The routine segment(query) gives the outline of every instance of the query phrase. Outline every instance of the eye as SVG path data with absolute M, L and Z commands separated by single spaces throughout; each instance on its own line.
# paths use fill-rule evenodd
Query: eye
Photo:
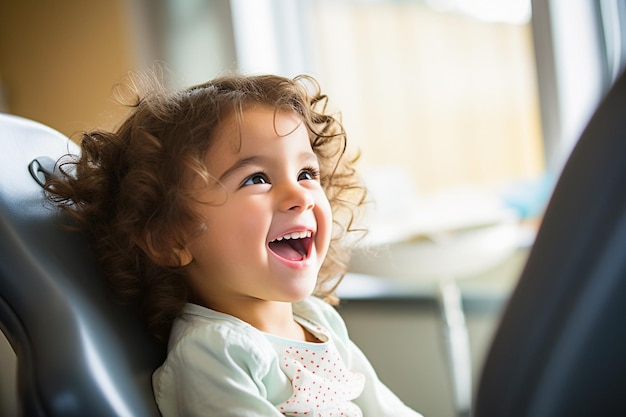
M 320 176 L 320 170 L 316 168 L 310 167 L 304 169 L 299 173 L 298 177 L 298 181 L 309 180 L 319 180 Z
M 242 184 L 242 186 L 256 185 L 261 184 L 266 184 L 270 183 L 266 175 L 262 173 L 255 173 L 247 178 Z

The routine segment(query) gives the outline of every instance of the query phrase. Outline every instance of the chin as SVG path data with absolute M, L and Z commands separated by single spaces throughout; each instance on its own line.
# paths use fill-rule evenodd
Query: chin
M 285 297 L 287 302 L 296 302 L 301 301 L 312 295 L 315 289 L 316 281 L 313 281 L 311 285 L 309 285 L 297 288 L 293 288 L 285 292 Z

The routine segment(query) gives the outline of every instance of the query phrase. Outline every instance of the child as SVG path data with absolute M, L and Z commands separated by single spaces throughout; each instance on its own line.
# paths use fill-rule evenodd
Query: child
M 115 133 L 96 131 L 82 136 L 82 156 L 60 165 L 64 178 L 47 183 L 50 198 L 71 214 L 88 234 L 115 294 L 137 304 L 157 337 L 169 339 L 167 360 L 153 374 L 153 391 L 163 417 L 178 416 L 417 416 L 381 383 L 366 358 L 350 340 L 342 319 L 328 303 L 346 268 L 345 239 L 352 231 L 354 212 L 363 202 L 364 194 L 354 170 L 354 161 L 346 157 L 346 136 L 338 120 L 326 112 L 326 99 L 313 79 L 304 75 L 291 80 L 284 77 L 228 75 L 189 89 L 172 92 L 157 86 L 142 94 L 139 90 L 130 115 Z

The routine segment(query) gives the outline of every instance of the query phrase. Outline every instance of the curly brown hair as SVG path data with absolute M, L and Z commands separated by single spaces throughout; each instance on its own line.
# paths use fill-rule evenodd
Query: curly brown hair
M 230 74 L 187 89 L 169 91 L 154 76 L 134 78 L 127 85 L 133 97 L 130 114 L 115 132 L 98 130 L 82 134 L 81 155 L 67 156 L 58 163 L 62 176 L 48 180 L 46 188 L 49 199 L 78 221 L 78 227 L 87 234 L 109 284 L 117 298 L 138 306 L 153 334 L 161 340 L 166 339 L 174 319 L 188 300 L 189 293 L 178 254 L 196 236 L 207 232 L 205 222 L 193 209 L 194 195 L 189 178 L 210 178 L 203 160 L 220 122 L 233 113 L 238 117 L 249 106 L 259 104 L 271 106 L 277 111 L 296 112 L 306 125 L 312 147 L 320 162 L 321 182 L 332 207 L 334 231 L 327 257 L 322 266 L 314 294 L 335 303 L 334 291 L 346 272 L 349 250 L 345 237 L 358 229 L 353 227 L 356 211 L 364 202 L 365 192 L 353 167 L 357 159 L 346 156 L 347 138 L 339 119 L 327 112 L 327 97 L 323 95 L 316 80 L 306 75 L 291 79 L 273 75 L 249 76 Z

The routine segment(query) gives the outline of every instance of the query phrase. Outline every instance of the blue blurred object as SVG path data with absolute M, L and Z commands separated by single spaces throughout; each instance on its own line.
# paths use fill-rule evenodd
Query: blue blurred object
M 520 219 L 531 219 L 541 217 L 552 192 L 555 182 L 554 177 L 551 173 L 547 173 L 538 178 L 515 181 L 509 184 L 502 190 L 500 194 L 503 204 L 507 207 L 512 209 L 519 215 Z

